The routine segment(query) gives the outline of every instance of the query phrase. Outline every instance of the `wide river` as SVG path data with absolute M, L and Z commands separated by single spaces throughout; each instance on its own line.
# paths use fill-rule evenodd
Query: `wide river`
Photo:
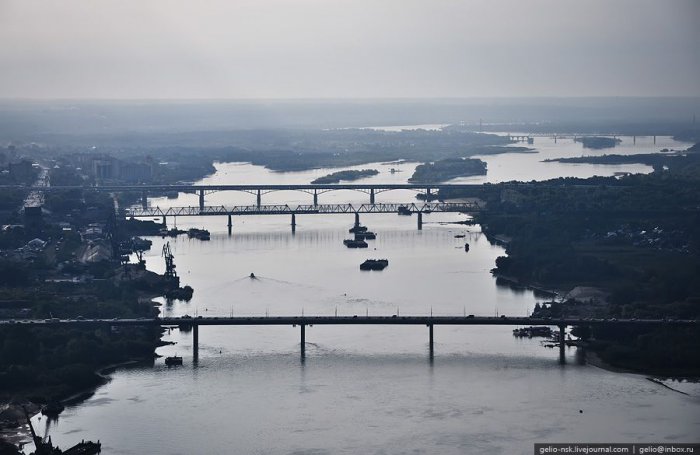
M 700 391 L 692 383 L 668 383 L 689 396 L 649 381 L 642 375 L 615 373 L 587 365 L 581 353 L 568 348 L 566 365 L 559 365 L 557 351 L 543 347 L 539 339 L 515 339 L 508 327 L 435 327 L 435 359 L 429 359 L 427 327 L 337 326 L 307 328 L 307 358 L 300 361 L 299 327 L 265 327 L 205 327 L 200 330 L 199 363 L 193 364 L 191 334 L 174 330 L 164 338 L 177 344 L 158 349 L 158 355 L 183 355 L 183 367 L 166 368 L 161 357 L 152 365 L 120 368 L 90 398 L 67 409 L 47 428 L 54 442 L 65 448 L 83 439 L 100 439 L 107 454 L 495 454 L 532 454 L 534 442 L 700 442 Z M 287 216 L 234 217 L 233 235 L 228 236 L 225 217 L 168 219 L 180 228 L 205 227 L 213 233 L 209 243 L 181 236 L 170 241 L 181 282 L 196 289 L 191 302 L 162 303 L 162 315 L 335 315 L 501 314 L 526 316 L 540 298 L 531 291 L 499 286 L 489 272 L 504 249 L 489 243 L 477 227 L 451 223 L 465 216 L 435 213 L 425 216 L 423 231 L 416 230 L 416 216 L 363 215 L 360 221 L 378 234 L 367 250 L 348 250 L 341 244 L 354 220 L 353 215 L 298 215 L 295 234 Z M 513 154 L 485 157 L 490 173 L 485 177 L 458 180 L 467 182 L 541 179 L 559 176 L 612 175 L 616 172 L 649 172 L 647 166 L 601 166 L 540 163 L 543 158 L 599 153 L 585 150 L 571 139 L 535 138 L 536 154 Z M 307 183 L 334 170 L 276 173 L 244 163 L 223 163 L 202 184 Z M 623 145 L 606 153 L 641 153 L 689 146 L 659 137 L 655 146 L 650 138 L 623 138 Z M 377 183 L 406 182 L 416 164 L 377 164 L 354 167 L 379 169 L 380 174 L 364 181 Z M 254 204 L 253 194 L 226 192 L 206 195 L 207 205 Z M 263 196 L 263 203 L 311 203 L 310 194 L 277 191 Z M 368 202 L 368 195 L 345 190 L 320 194 L 320 202 Z M 161 273 L 165 267 L 160 252 L 165 240 L 153 238 L 153 246 L 146 256 L 148 269 Z M 162 207 L 198 205 L 196 195 L 182 194 L 176 199 L 154 198 L 148 203 Z M 369 257 L 390 259 L 390 266 L 381 272 L 361 272 L 357 266 Z M 415 193 L 395 191 L 378 194 L 377 202 L 413 202 Z M 37 416 L 33 420 L 41 432 L 47 430 L 46 420 Z

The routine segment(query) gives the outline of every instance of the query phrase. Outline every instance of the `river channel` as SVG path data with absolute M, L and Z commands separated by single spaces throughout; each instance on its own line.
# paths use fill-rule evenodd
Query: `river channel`
M 409 326 L 318 326 L 306 328 L 306 360 L 300 360 L 299 327 L 201 327 L 198 364 L 192 363 L 192 334 L 173 330 L 163 338 L 176 344 L 158 349 L 158 355 L 183 355 L 183 367 L 166 368 L 161 357 L 153 365 L 121 368 L 87 400 L 67 408 L 48 430 L 55 444 L 65 448 L 83 439 L 101 439 L 104 454 L 127 454 L 531 454 L 534 442 L 699 442 L 700 429 L 700 392 L 687 384 L 674 384 L 691 394 L 687 396 L 647 380 L 645 376 L 610 372 L 587 364 L 575 347 L 567 350 L 566 366 L 558 364 L 558 351 L 543 347 L 539 339 L 515 339 L 509 327 L 435 327 L 435 358 L 428 356 L 428 328 Z M 162 302 L 162 315 L 358 315 L 427 314 L 526 315 L 543 296 L 497 284 L 489 272 L 503 248 L 489 243 L 478 227 L 452 223 L 465 216 L 433 213 L 424 217 L 423 231 L 417 230 L 415 217 L 390 214 L 362 215 L 361 222 L 378 235 L 367 250 L 349 250 L 341 244 L 354 220 L 353 215 L 298 215 L 296 232 L 292 233 L 288 216 L 234 217 L 232 235 L 228 236 L 225 216 L 167 219 L 181 228 L 198 227 L 212 231 L 209 243 L 181 236 L 170 241 L 181 282 L 196 289 L 191 302 Z M 473 182 L 542 179 L 557 176 L 613 175 L 617 172 L 650 172 L 647 166 L 602 166 L 541 163 L 544 158 L 600 153 L 582 150 L 572 139 L 535 138 L 536 153 L 487 156 L 488 176 L 454 181 Z M 216 173 L 202 180 L 201 184 L 307 183 L 334 170 L 277 173 L 245 163 L 218 163 Z M 372 163 L 354 169 L 373 168 L 381 173 L 357 183 L 405 183 L 416 164 Z M 636 138 L 623 138 L 622 146 L 606 153 L 638 153 L 687 147 L 668 138 Z M 252 205 L 256 196 L 247 193 L 225 192 L 206 195 L 206 205 Z M 310 204 L 312 195 L 299 192 L 276 192 L 263 195 L 263 203 Z M 348 190 L 320 194 L 319 203 L 345 202 L 368 203 L 368 195 Z M 149 269 L 161 273 L 164 267 L 160 252 L 165 240 L 157 236 L 145 258 Z M 148 201 L 151 206 L 196 206 L 197 195 L 180 194 L 177 199 L 155 198 Z M 376 202 L 410 202 L 416 199 L 411 191 L 392 191 L 378 194 Z M 382 272 L 361 272 L 358 265 L 366 258 L 387 258 L 391 264 Z M 33 420 L 42 433 L 48 423 L 37 416 Z

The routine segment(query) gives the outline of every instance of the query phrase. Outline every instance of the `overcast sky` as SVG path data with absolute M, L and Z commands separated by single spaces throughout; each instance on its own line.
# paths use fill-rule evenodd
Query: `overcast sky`
M 212 0 L 0 0 L 0 98 L 353 98 L 513 96 L 700 96 L 700 0 Z

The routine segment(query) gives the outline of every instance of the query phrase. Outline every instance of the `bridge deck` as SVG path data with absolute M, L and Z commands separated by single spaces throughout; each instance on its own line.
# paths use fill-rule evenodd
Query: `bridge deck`
M 662 325 L 675 326 L 696 326 L 698 321 L 694 320 L 630 319 L 595 319 L 575 318 L 553 319 L 546 318 L 512 317 L 456 316 L 266 316 L 239 316 L 237 317 L 209 317 L 181 318 L 173 317 L 146 319 L 88 319 L 34 320 L 0 321 L 0 325 L 17 324 L 32 324 L 40 326 L 48 326 L 67 325 L 88 327 L 98 325 L 130 326 L 149 325 L 172 326 L 185 324 L 202 326 L 207 325 L 238 325 L 242 326 L 265 325 L 494 325 L 517 326 L 568 326 L 581 325 L 636 326 Z
M 204 190 L 205 191 L 272 191 L 295 190 L 299 191 L 310 190 L 326 191 L 331 190 L 354 190 L 361 191 L 368 190 L 383 191 L 404 189 L 409 190 L 418 190 L 452 188 L 454 189 L 481 188 L 483 184 L 456 184 L 434 183 L 380 184 L 339 184 L 259 184 L 237 185 L 230 184 L 212 185 L 177 184 L 147 185 L 112 185 L 90 186 L 64 186 L 32 187 L 32 189 L 39 189 L 43 191 L 60 191 L 81 189 L 108 192 L 133 191 L 179 191 L 183 192 Z M 17 185 L 4 185 L 1 187 L 17 187 Z

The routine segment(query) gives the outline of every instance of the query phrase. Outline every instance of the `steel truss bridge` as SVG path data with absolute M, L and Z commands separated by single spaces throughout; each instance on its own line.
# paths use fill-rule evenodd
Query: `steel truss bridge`
M 229 233 L 231 233 L 233 216 L 252 215 L 291 215 L 291 225 L 294 230 L 296 226 L 296 215 L 303 214 L 355 214 L 355 225 L 359 225 L 359 214 L 364 213 L 398 213 L 406 215 L 417 214 L 417 223 L 418 229 L 422 229 L 423 215 L 435 212 L 470 213 L 480 210 L 480 206 L 476 202 L 454 203 L 427 203 L 387 203 L 354 205 L 350 204 L 335 204 L 301 205 L 291 206 L 287 204 L 269 205 L 222 206 L 186 207 L 174 207 L 163 209 L 159 207 L 133 207 L 126 210 L 126 217 L 162 217 L 164 225 L 167 216 L 227 216 Z

